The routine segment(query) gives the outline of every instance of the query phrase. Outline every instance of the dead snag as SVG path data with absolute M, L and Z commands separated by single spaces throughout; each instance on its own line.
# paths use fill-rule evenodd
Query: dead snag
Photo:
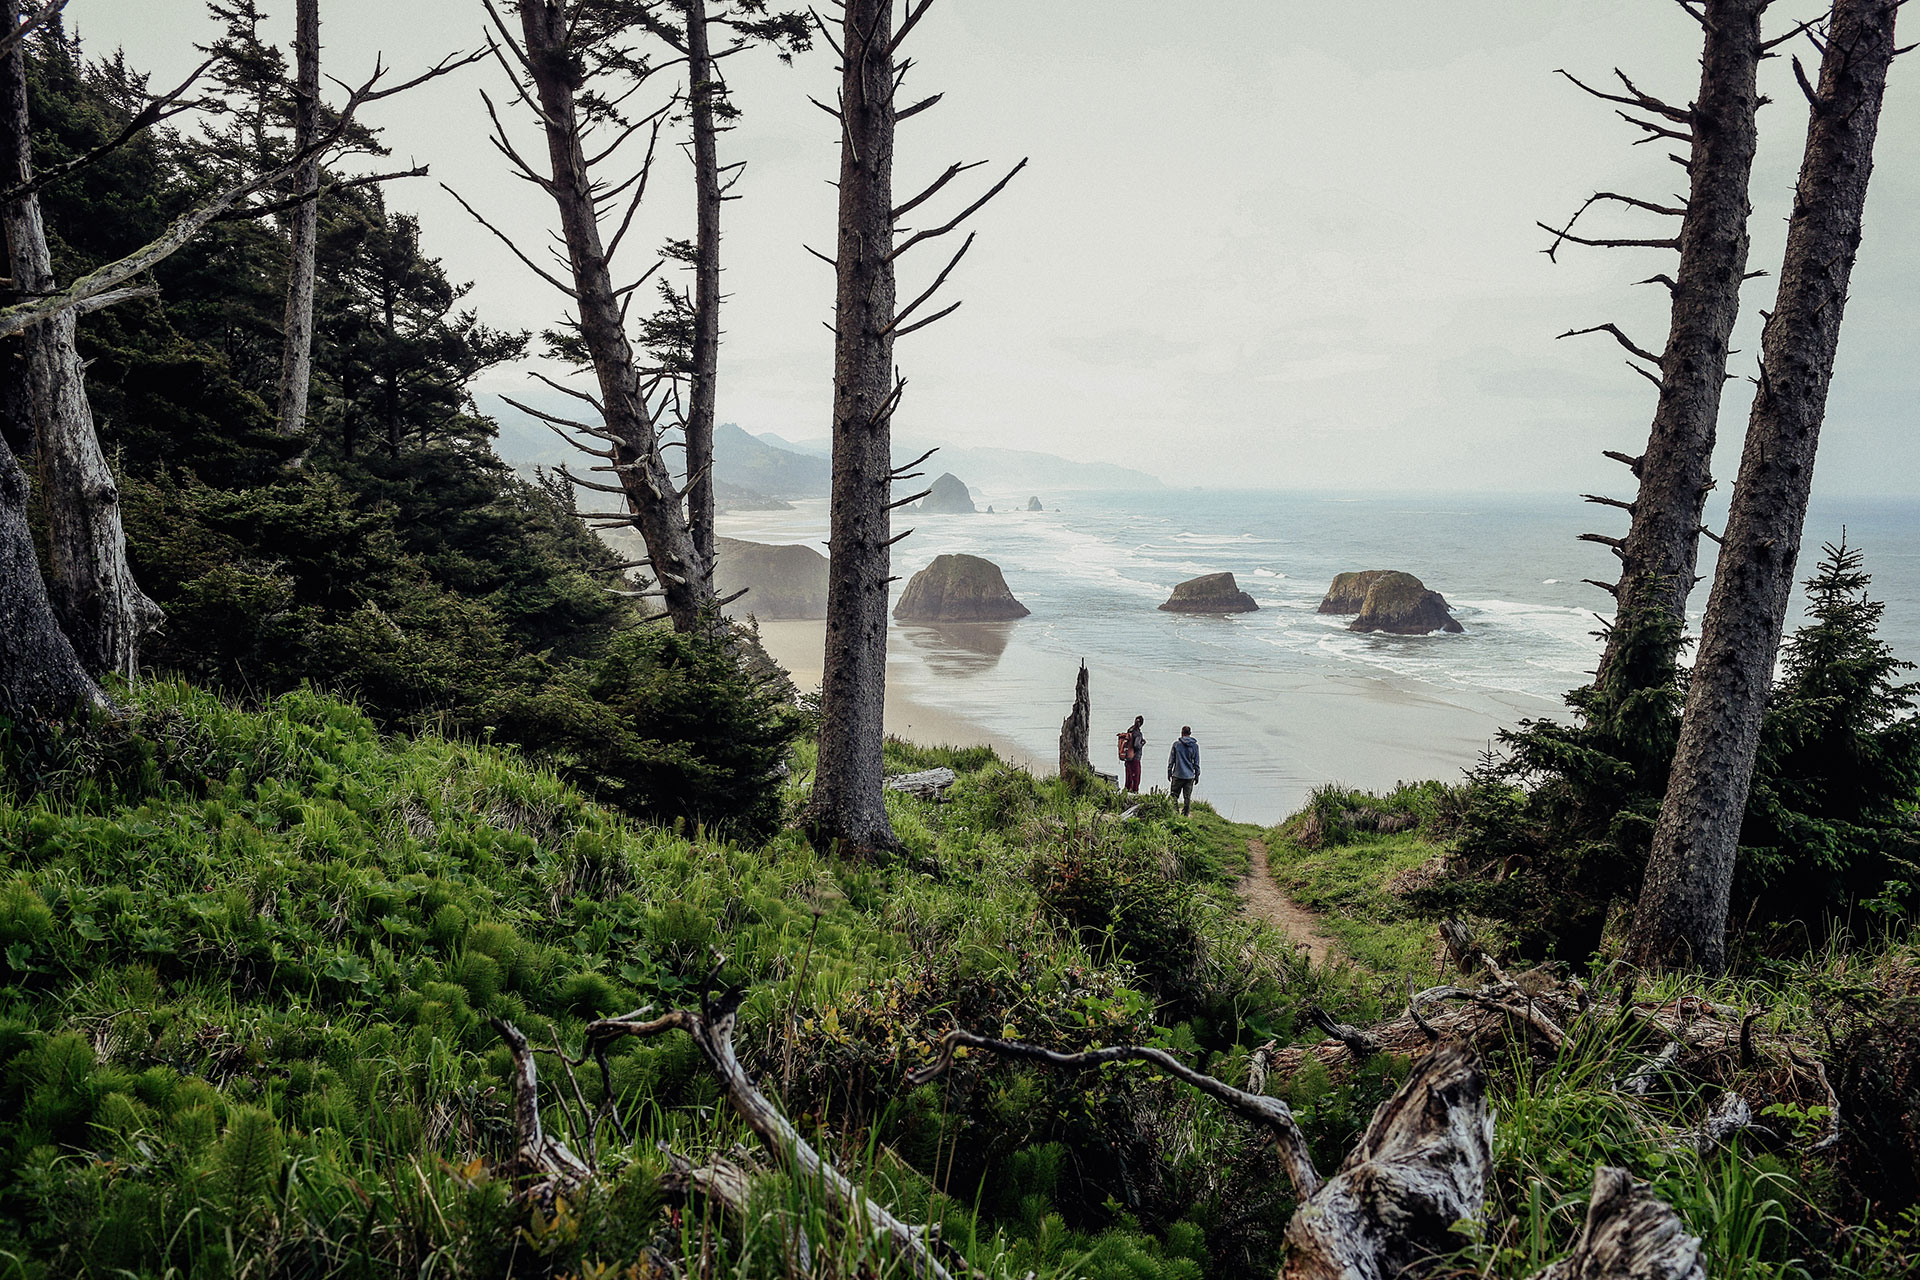
M 895 126 L 938 103 L 938 95 L 901 108 L 896 96 L 913 61 L 900 52 L 933 0 L 922 0 L 897 12 L 895 0 L 844 0 L 836 40 L 832 24 L 820 28 L 840 57 L 841 85 L 836 105 L 821 104 L 839 123 L 841 154 L 835 275 L 833 434 L 829 577 L 818 764 L 807 824 L 815 843 L 861 853 L 897 845 L 884 804 L 882 754 L 891 547 L 912 532 L 892 533 L 893 484 L 913 467 L 895 468 L 891 455 L 891 423 L 906 386 L 894 363 L 895 342 L 951 313 L 958 303 L 919 317 L 916 313 L 937 294 L 973 240 L 970 235 L 926 289 L 898 307 L 895 263 L 914 247 L 950 234 L 1006 187 L 1013 172 L 943 224 L 914 231 L 901 221 L 972 165 L 953 165 L 918 194 L 896 205 L 894 187 Z
M 1670 327 L 1658 354 L 1635 345 L 1617 326 L 1605 323 L 1565 334 L 1608 333 L 1637 361 L 1628 364 L 1655 383 L 1658 397 L 1644 453 L 1631 461 L 1639 490 L 1631 503 L 1590 495 L 1587 500 L 1628 512 L 1628 533 L 1614 546 L 1621 565 L 1617 585 L 1601 584 L 1616 597 L 1615 625 L 1608 629 L 1596 680 L 1627 692 L 1660 684 L 1670 676 L 1695 575 L 1704 504 L 1714 482 L 1710 474 L 1718 414 L 1749 249 L 1750 179 L 1757 143 L 1758 65 L 1766 53 L 1761 19 L 1772 0 L 1703 0 L 1701 79 L 1693 102 L 1678 107 L 1652 97 L 1616 71 L 1624 92 L 1605 91 L 1566 77 L 1587 92 L 1622 109 L 1620 116 L 1643 131 L 1639 142 L 1673 139 L 1690 184 L 1684 201 L 1657 203 L 1609 192 L 1595 193 L 1580 211 L 1602 202 L 1679 220 L 1672 239 L 1598 242 L 1677 250 L 1673 276 L 1656 275 L 1640 283 L 1662 283 L 1670 290 Z M 1560 230 L 1550 253 L 1565 239 L 1589 244 Z M 1664 617 L 1676 625 L 1651 625 Z
M 1602 1166 L 1596 1170 L 1586 1222 L 1571 1254 L 1538 1273 L 1533 1280 L 1706 1280 L 1699 1239 L 1688 1234 L 1678 1214 L 1624 1169 Z
M 1883 95 L 1895 49 L 1895 24 L 1901 0 L 1837 0 L 1819 42 L 1824 50 L 1817 89 L 1808 87 L 1811 116 L 1774 307 L 1763 330 L 1760 375 L 1671 771 L 1626 951 L 1628 961 L 1646 968 L 1695 968 L 1718 974 L 1726 964 L 1725 935 L 1737 846 L 1796 567 L 1817 450 L 1863 218 Z
M 1064 778 L 1076 773 L 1089 774 L 1093 772 L 1089 751 L 1091 714 L 1090 707 L 1089 674 L 1083 660 L 1076 681 L 1073 707 L 1068 717 L 1063 721 L 1059 742 L 1058 772 Z

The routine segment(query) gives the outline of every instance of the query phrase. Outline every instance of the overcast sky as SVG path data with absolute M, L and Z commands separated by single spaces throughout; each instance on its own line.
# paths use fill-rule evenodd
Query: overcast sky
M 1684 173 L 1601 105 L 1552 74 L 1563 67 L 1593 83 L 1620 66 L 1646 90 L 1684 104 L 1697 88 L 1700 30 L 1672 0 L 939 0 L 913 39 L 909 99 L 944 91 L 943 105 L 903 125 L 896 159 L 902 196 L 957 159 L 1031 165 L 974 223 L 981 237 L 955 277 L 961 311 L 900 345 L 899 361 L 910 382 L 898 429 L 919 436 L 1120 461 L 1188 485 L 1622 491 L 1626 477 L 1598 451 L 1642 445 L 1654 395 L 1605 336 L 1554 341 L 1563 330 L 1614 320 L 1655 350 L 1664 343 L 1665 290 L 1630 283 L 1671 267 L 1673 255 L 1649 250 L 1571 250 L 1549 263 L 1535 221 L 1559 222 L 1597 189 L 1661 198 L 1684 190 Z M 745 118 L 723 141 L 723 159 L 749 161 L 726 219 L 727 288 L 719 413 L 751 430 L 814 439 L 829 432 L 832 274 L 801 245 L 832 251 L 835 123 L 806 100 L 834 95 L 832 55 L 818 50 L 788 67 L 748 52 L 728 72 Z M 1920 63 L 1894 68 L 1816 486 L 1824 493 L 1920 493 Z M 445 180 L 529 246 L 541 243 L 553 211 L 486 146 L 479 90 L 501 88 L 501 70 L 484 64 L 378 108 L 396 154 L 432 163 L 433 177 L 392 186 L 391 204 L 420 213 L 427 243 L 492 324 L 538 330 L 557 318 L 562 300 L 467 219 L 436 183 Z M 364 76 L 378 51 L 403 72 L 481 40 L 480 0 L 322 0 L 327 70 L 346 79 Z M 1760 310 L 1769 308 L 1807 116 L 1785 57 L 1765 63 L 1751 268 L 1734 369 L 1753 373 Z M 211 33 L 198 0 L 72 0 L 67 14 L 96 55 L 123 44 L 133 64 L 172 75 Z M 686 164 L 675 155 L 642 217 L 648 243 L 692 235 Z M 1728 385 L 1718 472 L 1731 481 L 1752 393 L 1747 381 Z M 901 296 L 910 298 L 945 260 L 923 249 L 904 261 Z M 1775 0 L 1772 31 L 1819 11 L 1817 0 Z M 1659 219 L 1601 215 L 1624 235 L 1658 234 Z M 527 380 L 514 371 L 485 384 L 511 394 Z M 292 0 L 261 0 L 285 24 Z

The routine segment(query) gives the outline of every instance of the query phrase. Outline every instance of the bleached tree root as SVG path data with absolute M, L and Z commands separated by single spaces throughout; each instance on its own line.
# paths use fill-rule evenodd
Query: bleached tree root
M 1690 1235 L 1676 1212 L 1624 1169 L 1602 1166 L 1596 1170 L 1586 1223 L 1572 1253 L 1538 1273 L 1533 1280 L 1706 1280 L 1699 1239 Z
M 1296 1211 L 1284 1234 L 1290 1250 L 1280 1273 L 1283 1280 L 1383 1280 L 1404 1275 L 1426 1257 L 1451 1246 L 1451 1226 L 1481 1213 L 1492 1164 L 1493 1117 L 1485 1096 L 1486 1075 L 1477 1051 L 1467 1044 L 1450 1041 L 1421 1060 L 1397 1093 L 1377 1109 L 1368 1127 L 1337 1173 Z

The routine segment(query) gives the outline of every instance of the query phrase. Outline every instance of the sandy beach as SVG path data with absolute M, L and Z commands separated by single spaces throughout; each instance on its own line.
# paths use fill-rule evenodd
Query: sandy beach
M 1029 768 L 1043 767 L 1041 762 L 1006 735 L 996 733 L 962 713 L 914 699 L 911 691 L 890 680 L 884 704 L 885 723 L 888 733 L 914 743 L 931 746 L 991 745 L 1002 758 Z M 817 691 L 822 681 L 825 632 L 825 621 L 768 620 L 759 622 L 760 638 L 769 655 L 787 671 L 802 692 Z M 1043 765 L 1051 772 L 1052 760 Z

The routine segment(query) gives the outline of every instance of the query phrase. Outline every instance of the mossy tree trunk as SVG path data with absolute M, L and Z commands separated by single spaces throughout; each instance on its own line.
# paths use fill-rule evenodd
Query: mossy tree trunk
M 1795 570 L 1816 454 L 1863 213 L 1900 0 L 1836 0 L 1827 29 L 1818 86 L 1810 90 L 1811 118 L 1775 305 L 1763 332 L 1761 373 L 1672 769 L 1628 946 L 1628 958 L 1647 966 L 1724 970 L 1727 915 L 1739 835 Z
M 891 417 L 897 398 L 893 361 L 896 291 L 894 264 L 893 170 L 896 86 L 893 0 L 846 0 L 841 23 L 842 84 L 839 105 L 842 128 L 837 249 L 830 559 L 819 760 L 809 821 L 816 839 L 859 851 L 891 846 L 895 842 L 884 804 L 882 750 L 890 571 Z

